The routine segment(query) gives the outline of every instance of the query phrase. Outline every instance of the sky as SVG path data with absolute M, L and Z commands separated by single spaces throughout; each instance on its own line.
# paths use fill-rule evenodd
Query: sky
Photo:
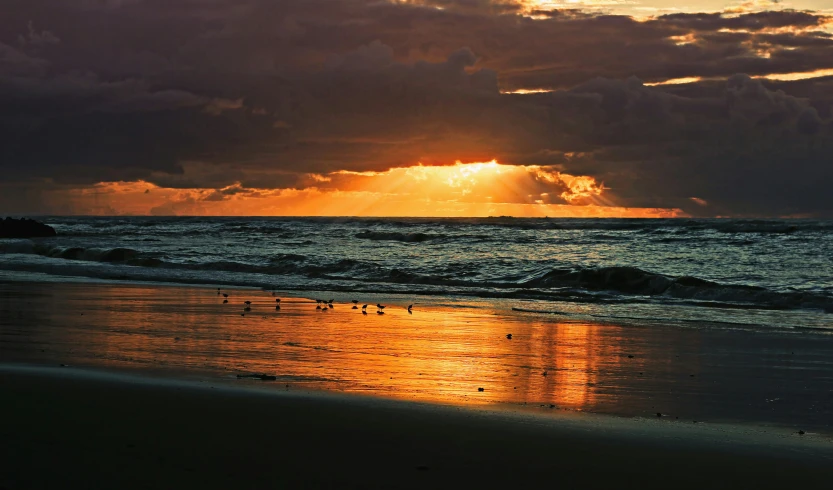
M 0 12 L 0 214 L 265 215 L 703 217 L 833 217 L 833 5 L 827 0 L 725 2 L 720 0 L 570 1 L 523 0 L 26 0 L 4 0 Z

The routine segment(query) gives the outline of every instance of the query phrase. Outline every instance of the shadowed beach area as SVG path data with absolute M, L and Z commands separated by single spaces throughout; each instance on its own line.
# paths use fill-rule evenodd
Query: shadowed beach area
M 3 424 L 0 484 L 9 489 L 52 488 L 518 488 L 539 484 L 591 488 L 822 488 L 833 474 L 833 454 L 829 441 L 791 439 L 724 429 L 700 431 L 672 424 L 602 417 L 552 418 L 467 410 L 348 396 L 287 394 L 170 382 L 152 382 L 136 378 L 47 369 L 0 369 L 0 388 L 9 398 L 0 408 Z
M 316 300 L 249 289 L 222 289 L 179 286 L 121 284 L 0 282 L 0 391 L 7 395 L 0 411 L 2 445 L 0 483 L 3 488 L 262 488 L 268 486 L 350 488 L 502 487 L 541 484 L 600 487 L 619 486 L 699 488 L 780 487 L 806 484 L 813 488 L 832 476 L 830 343 L 825 334 L 732 327 L 592 323 L 513 311 L 498 303 L 422 297 L 409 314 L 410 298 L 363 295 L 370 314 L 352 309 L 351 295 L 337 293 L 333 308 L 316 309 Z M 388 305 L 383 316 L 376 313 L 376 302 Z

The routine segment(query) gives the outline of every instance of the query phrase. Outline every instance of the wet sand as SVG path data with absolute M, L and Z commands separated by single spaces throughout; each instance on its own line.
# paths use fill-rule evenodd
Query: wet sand
M 726 428 L 703 430 L 664 421 L 645 421 L 596 416 L 550 417 L 477 411 L 344 395 L 310 395 L 104 374 L 79 369 L 0 367 L 0 391 L 4 394 L 0 409 L 0 489 L 48 488 L 500 488 L 561 487 L 572 488 L 824 488 L 833 476 L 833 449 L 828 441 L 817 438 L 783 437 Z
M 236 374 L 263 373 L 277 377 L 267 388 L 328 391 L 470 407 L 505 407 L 543 412 L 589 412 L 655 419 L 657 411 L 674 423 L 741 423 L 788 435 L 801 430 L 833 436 L 833 337 L 809 332 L 772 332 L 711 327 L 588 323 L 514 312 L 470 299 L 357 297 L 373 306 L 378 300 L 388 305 L 383 316 L 370 305 L 367 316 L 353 309 L 349 294 L 313 293 L 337 299 L 333 309 L 321 312 L 309 298 L 281 296 L 281 311 L 270 293 L 257 290 L 226 290 L 228 303 L 211 288 L 152 285 L 10 282 L 0 284 L 0 361 L 55 366 L 62 364 L 111 370 L 124 370 L 175 378 L 228 379 L 247 385 L 260 382 L 236 378 Z M 244 312 L 244 301 L 252 301 L 251 312 Z M 404 307 L 416 302 L 412 315 Z
M 34 283 L 0 283 L 0 489 L 36 488 L 525 488 L 538 485 L 592 488 L 820 488 L 833 477 L 833 440 L 830 436 L 830 345 L 824 336 L 582 323 L 507 312 L 478 302 L 422 301 L 410 315 L 402 298 L 361 298 L 388 304 L 384 315 L 353 310 L 348 297 L 339 297 L 333 309 L 322 313 L 310 299 L 282 296 L 279 311 L 270 292 L 228 289 L 229 303 L 213 289 L 153 285 Z M 275 376 L 274 382 L 237 378 L 236 374 L 263 373 Z

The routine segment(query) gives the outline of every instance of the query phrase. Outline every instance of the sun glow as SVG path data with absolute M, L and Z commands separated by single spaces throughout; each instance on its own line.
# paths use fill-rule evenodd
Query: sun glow
M 555 167 L 531 165 L 508 165 L 493 161 L 458 162 L 443 166 L 420 164 L 381 171 L 340 170 L 328 173 L 299 174 L 296 186 L 275 189 L 246 187 L 239 182 L 217 189 L 187 188 L 164 188 L 144 181 L 102 183 L 87 188 L 66 190 L 60 195 L 50 196 L 56 207 L 79 214 L 232 215 L 330 216 L 335 215 L 372 216 L 426 216 L 449 217 L 463 216 L 572 217 L 668 217 L 682 215 L 679 209 L 627 208 L 619 206 L 607 187 L 592 176 L 567 174 Z

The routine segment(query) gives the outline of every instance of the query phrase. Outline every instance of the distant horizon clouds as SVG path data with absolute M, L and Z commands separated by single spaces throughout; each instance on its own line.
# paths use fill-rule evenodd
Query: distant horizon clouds
M 524 216 L 833 216 L 833 7 L 818 0 L 725 2 L 704 0 L 677 7 L 669 0 L 560 2 L 539 0 L 83 0 L 12 0 L 0 8 L 0 214 L 383 214 L 443 216 L 505 214 Z

